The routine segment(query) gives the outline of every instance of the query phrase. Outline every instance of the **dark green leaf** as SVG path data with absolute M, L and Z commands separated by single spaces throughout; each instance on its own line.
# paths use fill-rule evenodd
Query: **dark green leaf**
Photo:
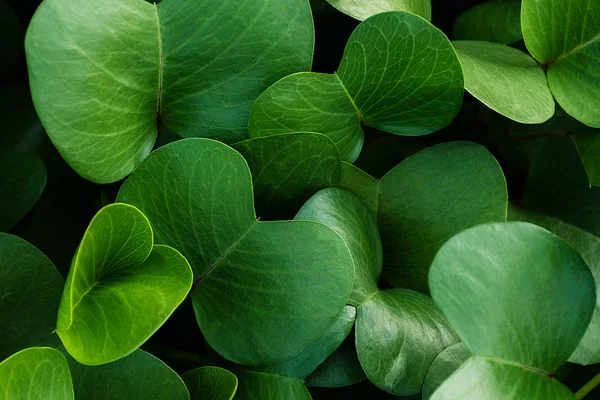
M 422 400 L 429 400 L 437 388 L 444 382 L 470 358 L 471 353 L 464 343 L 461 342 L 448 347 L 436 357 L 428 371 L 422 389 Z
M 521 6 L 521 0 L 492 0 L 477 5 L 469 9 L 461 14 L 456 21 L 454 27 L 454 38 L 457 40 L 476 40 L 509 44 L 522 40 L 523 36 L 521 30 L 520 16 Z
M 312 398 L 302 380 L 294 378 L 253 371 L 242 371 L 237 374 L 239 381 L 238 391 L 236 395 L 236 400 L 262 400 L 266 399 L 273 400 L 311 400 Z
M 181 375 L 190 392 L 191 396 L 191 400 L 232 400 L 238 388 L 238 379 L 234 374 L 225 369 L 217 367 L 201 367 Z
M 570 136 L 579 154 L 591 185 L 596 186 L 600 186 L 600 131 L 596 129 L 585 129 L 583 130 L 577 130 Z
M 377 215 L 378 210 L 379 192 L 379 187 L 380 181 L 353 165 L 342 161 L 342 175 L 340 185 L 343 188 L 353 193 L 365 203 L 372 214 Z

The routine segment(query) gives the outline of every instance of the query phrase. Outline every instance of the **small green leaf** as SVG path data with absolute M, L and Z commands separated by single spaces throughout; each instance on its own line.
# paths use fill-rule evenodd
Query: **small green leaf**
M 0 398 L 8 400 L 74 400 L 74 395 L 69 368 L 64 356 L 55 349 L 44 347 L 35 347 L 23 350 L 16 353 L 0 363 Z
M 508 198 L 506 184 L 502 171 L 494 157 L 482 146 L 468 142 L 454 142 L 436 145 L 411 156 L 386 174 L 381 180 L 380 187 L 378 218 L 384 253 L 384 277 L 396 287 L 408 288 L 424 292 L 428 292 L 427 279 L 429 267 L 435 255 L 444 242 L 457 233 L 469 227 L 483 223 L 505 221 Z
M 136 350 L 128 356 L 105 365 L 91 367 L 80 364 L 68 354 L 66 348 L 62 347 L 58 349 L 65 355 L 71 372 L 76 400 L 95 400 L 100 398 L 104 400 L 189 400 L 190 396 L 182 379 L 171 369 L 159 359 L 141 350 Z
M 105 207 L 98 212 L 87 229 L 74 257 L 60 305 L 56 330 L 68 352 L 79 362 L 86 365 L 98 365 L 117 360 L 131 353 L 149 338 L 167 319 L 184 300 L 192 285 L 192 272 L 186 259 L 176 250 L 164 245 L 153 245 L 153 233 L 149 222 L 139 210 L 129 205 L 116 203 Z
M 27 347 L 40 346 L 56 347 L 60 343 L 57 336 L 53 333 L 64 281 L 51 261 L 35 247 L 24 240 L 8 234 L 0 233 L 0 294 L 0 321 L 5 321 L 4 327 L 0 333 L 0 361 L 17 351 Z
M 254 105 L 250 118 L 249 131 L 251 138 L 289 132 L 319 132 L 328 136 L 338 145 L 343 160 L 353 162 L 359 154 L 363 141 L 362 124 L 387 132 L 408 136 L 418 136 L 435 132 L 450 123 L 460 108 L 464 91 L 462 71 L 454 48 L 442 32 L 422 18 L 406 12 L 389 12 L 370 17 L 358 26 L 352 34 L 346 46 L 338 71 L 333 75 L 306 73 L 291 75 L 274 84 L 259 97 Z
M 435 357 L 444 349 L 458 341 L 457 337 L 442 314 L 429 297 L 413 291 L 402 289 L 392 289 L 377 292 L 377 294 L 358 308 L 356 326 L 356 346 L 358 357 L 367 376 L 374 384 L 392 394 L 404 396 L 419 393 L 428 370 Z
M 461 367 L 470 357 L 471 353 L 465 344 L 461 342 L 448 347 L 437 356 L 428 371 L 422 389 L 422 400 L 429 400 L 437 388 Z
M 379 191 L 379 187 L 380 181 L 353 165 L 342 161 L 342 177 L 339 186 L 353 193 L 365 203 L 370 211 L 376 216 L 378 211 Z
M 266 215 L 273 219 L 291 218 L 308 198 L 320 189 L 334 185 L 340 181 L 341 171 L 341 162 L 339 152 L 334 143 L 325 135 L 306 133 L 276 135 L 246 140 L 231 146 L 245 157 L 252 174 L 257 215 L 262 216 Z
M 596 291 L 593 277 L 582 258 L 570 247 L 556 236 L 542 228 L 528 223 L 512 222 L 476 226 L 456 235 L 443 246 L 435 257 L 429 277 L 432 296 L 460 337 L 475 356 L 437 390 L 432 399 L 478 399 L 496 396 L 505 399 L 545 398 L 552 399 L 572 399 L 570 392 L 558 382 L 549 377 L 566 361 L 576 348 L 587 328 L 596 302 Z M 479 380 L 473 376 L 486 376 Z
M 573 132 L 570 137 L 574 144 L 579 154 L 591 185 L 596 187 L 600 186 L 600 131 L 596 129 L 584 129 Z
M 238 385 L 238 378 L 232 373 L 225 369 L 217 367 L 201 367 L 182 374 L 182 378 L 188 388 L 191 396 L 191 400 L 231 400 L 236 393 Z
M 586 0 L 558 0 L 550 2 L 543 0 L 523 0 L 521 17 L 524 40 L 529 52 L 541 63 L 547 66 L 548 83 L 556 100 L 566 112 L 585 124 L 595 128 L 600 128 L 600 76 L 596 72 L 598 59 L 600 55 L 600 8 Z
M 382 248 L 375 217 L 368 210 L 358 197 L 342 189 L 336 188 L 328 188 L 322 190 L 308 200 L 295 217 L 296 220 L 306 220 L 320 222 L 328 226 L 343 238 L 351 252 L 355 268 L 354 287 L 348 303 L 358 307 L 377 292 L 377 284 L 382 268 Z
M 551 118 L 555 111 L 555 104 L 542 69 L 533 58 L 519 50 L 503 44 L 479 41 L 453 41 L 464 71 L 466 90 L 479 100 L 496 112 L 518 122 L 528 124 L 540 124 Z
M 513 206 L 509 207 L 508 219 L 512 221 L 523 221 L 533 223 L 546 229 L 558 236 L 581 255 L 595 278 L 596 286 L 596 306 L 590 323 L 584 336 L 575 351 L 568 360 L 571 362 L 586 365 L 600 363 L 600 238 L 571 225 L 551 217 Z
M 236 395 L 236 400 L 262 400 L 266 399 L 273 400 L 313 400 L 302 380 L 294 378 L 253 371 L 241 371 L 237 374 L 239 381 L 239 386 Z
M 374 15 L 390 11 L 407 11 L 418 15 L 430 21 L 432 16 L 431 4 L 431 0 L 372 0 L 368 1 L 354 0 L 327 0 L 327 2 L 340 11 L 359 20 L 364 20 Z
M 454 27 L 454 38 L 457 40 L 472 40 L 494 42 L 506 44 L 511 44 L 519 41 L 523 39 L 520 20 L 521 0 L 492 0 L 477 5 L 469 9 L 461 14 L 456 21 Z
M 355 345 L 355 335 L 351 334 L 344 341 L 312 374 L 307 377 L 305 381 L 307 386 L 312 387 L 325 387 L 329 388 L 349 386 L 362 381 L 367 378 L 363 370 L 357 355 Z
M 224 144 L 206 139 L 186 139 L 169 144 L 155 151 L 122 186 L 117 200 L 130 203 L 141 209 L 152 222 L 158 242 L 170 244 L 181 250 L 190 262 L 196 277 L 192 298 L 198 323 L 210 346 L 227 359 L 245 365 L 266 365 L 291 359 L 322 335 L 335 320 L 346 304 L 352 288 L 354 265 L 345 243 L 333 230 L 319 223 L 303 221 L 258 222 L 254 213 L 251 175 L 247 163 L 239 153 Z
M 305 350 L 293 359 L 279 363 L 253 369 L 255 371 L 263 372 L 301 379 L 305 379 L 309 375 L 333 353 L 342 343 L 348 336 L 354 324 L 356 317 L 356 308 L 352 306 L 346 306 L 335 321 L 322 336 L 309 345 Z
M 166 0 L 157 5 L 140 0 L 131 0 L 125 4 L 120 0 L 45 0 L 33 17 L 26 38 L 26 50 L 33 100 L 41 120 L 53 142 L 66 160 L 80 175 L 97 183 L 115 182 L 128 175 L 149 153 L 157 137 L 158 126 L 162 124 L 183 136 L 211 137 L 230 142 L 246 138 L 246 129 L 251 106 L 260 93 L 275 81 L 289 74 L 310 69 L 314 39 L 309 3 L 305 0 L 264 0 L 260 2 L 215 1 L 209 0 L 187 1 Z
M 46 185 L 46 171 L 42 162 L 37 156 L 27 153 L 0 153 L 0 232 L 7 231 L 11 228 L 29 212 L 38 201 Z

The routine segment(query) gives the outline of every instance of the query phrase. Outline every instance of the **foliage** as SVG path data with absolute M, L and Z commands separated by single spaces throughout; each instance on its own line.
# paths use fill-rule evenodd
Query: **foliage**
M 3 34 L 0 68 L 0 115 L 4 124 L 0 151 L 0 399 L 15 400 L 177 400 L 444 399 L 571 400 L 600 394 L 600 184 L 600 5 L 590 0 L 247 0 L 97 0 L 0 0 L 0 30 Z

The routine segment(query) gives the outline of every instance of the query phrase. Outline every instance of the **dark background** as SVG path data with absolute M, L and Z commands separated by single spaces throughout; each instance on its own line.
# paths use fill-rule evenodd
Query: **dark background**
M 10 138 L 27 136 L 26 146 L 18 149 L 37 153 L 43 160 L 48 172 L 48 182 L 39 204 L 10 232 L 29 241 L 50 257 L 65 276 L 75 249 L 93 215 L 105 204 L 113 201 L 120 184 L 97 185 L 85 180 L 72 171 L 51 144 L 35 115 L 29 96 L 25 58 L 23 53 L 17 66 L 0 75 L 0 115 L 5 123 L 0 139 L 0 149 L 14 149 Z M 356 164 L 376 177 L 381 176 L 405 157 L 423 147 L 436 142 L 460 139 L 476 141 L 486 145 L 499 160 L 507 177 L 511 197 L 518 200 L 526 178 L 526 172 L 513 161 L 509 162 L 490 137 L 489 118 L 481 118 L 482 113 L 491 113 L 487 110 L 482 110 L 480 105 L 466 93 L 462 111 L 451 125 L 439 132 L 419 139 L 395 137 L 372 130 L 366 135 L 365 148 Z M 143 348 L 159 357 L 180 373 L 202 365 L 213 365 L 220 362 L 206 347 L 201 333 L 197 326 L 190 303 L 186 302 Z M 335 71 L 341 59 L 346 41 L 359 22 L 330 7 L 324 0 L 313 0 L 316 40 L 313 71 L 330 73 Z M 433 23 L 452 39 L 452 27 L 459 14 L 472 6 L 484 2 L 480 0 L 432 0 Z M 397 398 L 379 390 L 367 381 L 349 387 L 337 389 L 310 389 L 314 399 L 388 399 Z M 583 367 L 569 364 L 560 371 L 561 380 L 575 391 L 600 371 L 600 366 Z M 22 29 L 21 43 L 30 18 L 39 4 L 40 0 L 7 0 L 19 17 Z M 600 399 L 600 390 L 597 389 L 586 398 Z M 0 33 L 4 33 L 2 25 L 0 15 Z M 266 214 L 262 219 L 270 219 Z

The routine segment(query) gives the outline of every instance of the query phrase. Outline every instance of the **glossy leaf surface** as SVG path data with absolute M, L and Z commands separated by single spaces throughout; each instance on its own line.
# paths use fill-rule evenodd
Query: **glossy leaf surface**
M 363 20 L 377 14 L 390 11 L 407 11 L 418 15 L 428 20 L 431 20 L 431 0 L 372 0 L 367 2 L 359 0 L 327 0 L 327 2 L 337 9 L 359 20 Z

